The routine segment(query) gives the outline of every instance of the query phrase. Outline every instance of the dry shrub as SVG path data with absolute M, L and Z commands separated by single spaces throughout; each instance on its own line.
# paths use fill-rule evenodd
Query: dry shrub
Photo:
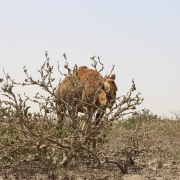
M 82 116 L 74 116 L 78 107 L 82 107 L 86 102 L 79 99 L 75 99 L 77 103 L 74 105 L 67 104 L 64 100 L 56 96 L 54 92 L 56 88 L 53 85 L 55 78 L 53 78 L 53 68 L 50 64 L 47 52 L 45 54 L 46 60 L 38 72 L 40 73 L 40 79 L 36 80 L 29 75 L 26 67 L 24 67 L 24 72 L 26 76 L 24 82 L 18 83 L 10 77 L 10 75 L 4 72 L 5 78 L 1 80 L 1 96 L 5 99 L 0 101 L 0 164 L 1 168 L 12 167 L 10 168 L 18 169 L 24 166 L 31 168 L 37 167 L 47 171 L 74 164 L 77 166 L 82 162 L 98 164 L 100 165 L 107 164 L 114 164 L 119 168 L 121 172 L 126 173 L 129 165 L 134 163 L 131 155 L 142 152 L 142 148 L 147 147 L 145 140 L 149 135 L 147 129 L 145 132 L 145 126 L 136 125 L 134 130 L 128 129 L 121 131 L 121 127 L 117 125 L 111 127 L 111 124 L 119 120 L 126 115 L 134 113 L 136 106 L 140 105 L 143 100 L 140 96 L 140 92 L 134 95 L 136 88 L 134 81 L 132 81 L 132 85 L 127 94 L 113 99 L 116 103 L 113 107 L 109 107 L 108 104 L 104 106 L 96 106 L 94 101 L 88 104 L 104 114 L 104 115 L 99 124 L 95 126 L 94 121 L 95 115 L 93 111 Z M 30 98 L 28 95 L 17 94 L 13 91 L 15 86 L 38 86 L 49 95 L 45 96 L 38 92 L 35 94 L 34 98 Z M 60 121 L 56 116 L 57 108 L 55 101 L 61 101 L 66 110 L 71 110 L 71 113 L 64 111 L 65 119 L 64 121 Z M 100 72 L 104 69 L 104 67 L 99 58 L 92 57 L 91 59 L 93 63 L 92 65 L 94 69 Z M 111 150 L 115 145 L 119 145 L 115 149 L 123 149 L 120 157 L 125 158 L 125 160 L 119 161 L 116 156 L 113 155 Z M 60 72 L 60 65 L 58 65 L 59 72 L 66 77 L 70 75 L 77 67 L 76 64 L 72 70 L 70 70 L 67 61 L 64 67 L 67 71 L 67 75 Z M 26 104 L 30 101 L 39 105 L 39 112 L 31 113 L 31 107 Z M 98 140 L 99 144 L 106 145 L 104 149 L 99 145 L 96 149 L 93 149 L 86 143 Z M 109 133 L 114 133 L 113 138 L 109 139 L 107 143 L 103 142 Z M 81 125 L 86 120 L 87 128 L 83 133 Z M 97 64 L 101 65 L 101 70 L 97 69 Z M 142 129 L 143 131 L 143 137 L 139 136 Z M 143 144 L 141 144 L 139 138 L 143 138 Z M 109 108 L 109 110 L 105 112 L 105 108 Z M 112 74 L 114 67 L 114 65 L 110 74 Z M 117 131 L 111 130 L 115 127 Z M 119 137 L 118 144 L 116 137 Z M 65 59 L 67 60 L 65 53 L 64 55 Z M 104 129 L 109 129 L 108 131 L 104 131 Z M 91 162 L 89 158 L 93 159 Z
M 111 149 L 111 153 L 117 156 L 121 159 L 123 158 L 123 152 L 129 147 L 144 150 L 142 154 L 136 153 L 134 154 L 135 158 L 142 158 L 157 159 L 157 167 L 161 167 L 162 163 L 166 163 L 167 160 L 172 159 L 176 161 L 180 159 L 180 143 L 179 139 L 180 135 L 180 120 L 173 120 L 169 118 L 162 118 L 157 116 L 153 114 L 147 109 L 143 109 L 142 111 L 120 122 L 113 124 L 109 130 L 106 127 L 106 132 L 108 131 L 106 138 L 106 142 L 108 142 L 103 145 L 102 149 Z

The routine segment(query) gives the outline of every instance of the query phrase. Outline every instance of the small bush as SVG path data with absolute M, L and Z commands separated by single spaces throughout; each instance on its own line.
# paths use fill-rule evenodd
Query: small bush
M 0 101 L 0 166 L 3 168 L 10 166 L 15 169 L 22 168 L 23 164 L 29 165 L 30 167 L 37 166 L 45 171 L 49 171 L 56 168 L 69 166 L 75 162 L 76 166 L 83 161 L 89 161 L 89 156 L 93 157 L 92 163 L 98 163 L 99 165 L 108 164 L 115 164 L 123 173 L 127 173 L 128 164 L 133 162 L 131 155 L 134 152 L 141 152 L 141 150 L 133 147 L 127 147 L 123 152 L 122 156 L 126 157 L 126 161 L 119 161 L 119 159 L 113 158 L 109 149 L 102 149 L 97 146 L 95 150 L 89 144 L 96 141 L 98 136 L 103 139 L 108 136 L 109 132 L 112 132 L 112 123 L 120 119 L 127 114 L 132 114 L 138 105 L 140 105 L 143 101 L 139 93 L 133 95 L 136 88 L 134 81 L 132 81 L 132 86 L 126 95 L 114 98 L 113 100 L 117 102 L 107 111 L 102 106 L 98 106 L 93 102 L 89 102 L 89 106 L 96 107 L 99 111 L 105 114 L 98 125 L 94 125 L 94 113 L 86 114 L 82 116 L 73 116 L 76 112 L 76 108 L 85 106 L 85 102 L 80 99 L 72 99 L 79 103 L 75 104 L 69 104 L 58 97 L 54 93 L 56 88 L 52 85 L 55 79 L 53 77 L 53 68 L 50 64 L 47 52 L 45 54 L 46 60 L 38 72 L 40 73 L 40 79 L 36 80 L 29 75 L 26 67 L 24 67 L 24 72 L 26 76 L 24 82 L 20 83 L 11 78 L 10 75 L 4 72 L 5 80 L 1 79 L 1 96 L 5 99 Z M 34 98 L 31 98 L 27 95 L 17 94 L 13 91 L 15 86 L 34 86 L 41 87 L 42 91 L 46 92 L 46 96 L 39 92 L 35 94 Z M 61 102 L 65 108 L 64 109 L 65 121 L 61 121 L 55 114 L 58 112 L 57 100 Z M 92 57 L 91 59 L 93 62 L 92 67 L 101 73 L 104 67 L 99 58 Z M 128 121 L 132 121 L 138 118 L 153 118 L 154 116 L 147 111 L 143 111 L 143 113 L 138 116 L 134 116 Z M 66 77 L 71 77 L 71 73 L 78 67 L 76 65 L 71 71 L 66 60 L 64 68 L 67 70 L 67 74 L 62 74 L 59 68 L 59 72 Z M 31 113 L 31 107 L 27 105 L 29 101 L 39 105 L 39 112 Z M 87 123 L 87 127 L 86 131 L 82 131 L 82 124 Z M 97 70 L 97 65 L 101 64 L 101 69 Z M 71 113 L 65 111 L 70 109 Z M 67 60 L 65 53 L 64 55 L 65 59 Z M 73 97 L 73 92 L 71 92 L 71 96 Z M 95 94 L 99 93 L 98 89 Z M 72 78 L 72 83 L 75 83 Z

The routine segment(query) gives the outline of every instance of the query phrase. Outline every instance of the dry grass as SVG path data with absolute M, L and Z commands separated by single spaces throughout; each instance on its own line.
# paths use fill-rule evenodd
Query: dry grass
M 42 169 L 34 164 L 32 166 L 27 162 L 22 163 L 20 169 L 13 169 L 9 166 L 10 167 L 4 165 L 1 171 L 2 177 L 6 177 L 10 179 L 15 179 L 15 177 L 21 179 L 27 179 L 25 178 L 34 179 L 85 179 L 125 179 L 123 180 L 132 179 L 151 179 L 155 178 L 166 179 L 178 179 L 180 175 L 179 171 L 180 169 L 180 143 L 179 139 L 180 135 L 179 128 L 180 130 L 180 121 L 177 121 L 165 119 L 160 119 L 155 119 L 149 120 L 135 119 L 127 120 L 112 124 L 112 125 L 102 130 L 100 136 L 105 138 L 99 138 L 98 149 L 101 153 L 101 150 L 105 151 L 107 149 L 110 153 L 112 157 L 117 158 L 121 161 L 123 161 L 124 155 L 126 148 L 131 147 L 144 150 L 140 153 L 134 153 L 133 157 L 135 161 L 135 165 L 131 165 L 128 169 L 128 174 L 124 175 L 118 170 L 116 166 L 112 165 L 105 165 L 101 167 L 96 164 L 95 160 L 91 157 L 87 158 L 87 154 L 84 154 L 84 156 L 78 156 L 65 168 L 60 168 L 52 169 L 47 173 L 43 173 Z
M 106 147 L 111 149 L 115 152 L 123 149 L 130 146 L 136 148 L 145 149 L 144 153 L 144 156 L 162 158 L 166 161 L 166 158 L 174 158 L 174 160 L 178 160 L 180 157 L 180 140 L 179 142 L 180 133 L 179 128 L 180 130 L 180 121 L 165 120 L 155 119 L 156 120 L 144 121 L 138 120 L 135 122 L 125 121 L 118 124 L 113 125 L 110 130 L 107 137 L 107 141 L 111 143 L 105 145 Z

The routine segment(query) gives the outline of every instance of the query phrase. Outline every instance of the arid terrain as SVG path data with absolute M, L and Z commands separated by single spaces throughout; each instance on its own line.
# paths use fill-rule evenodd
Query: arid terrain
M 94 160 L 93 163 L 82 161 L 77 164 L 73 162 L 65 167 L 50 170 L 45 172 L 33 164 L 25 163 L 25 162 L 18 166 L 17 169 L 9 164 L 6 165 L 1 163 L 0 179 L 34 179 L 39 180 L 48 179 L 91 180 L 95 179 L 100 180 L 112 180 L 110 179 L 119 180 L 169 180 L 173 179 L 176 180 L 180 179 L 180 144 L 179 137 L 180 121 L 157 118 L 155 120 L 153 115 L 147 115 L 144 117 L 142 115 L 137 118 L 132 118 L 126 121 L 121 121 L 105 129 L 101 132 L 101 136 L 103 133 L 108 131 L 108 134 L 103 141 L 99 141 L 97 148 L 105 150 L 110 148 L 113 158 L 119 158 L 122 162 L 124 157 L 122 152 L 124 147 L 132 146 L 142 150 L 138 153 L 134 153 L 133 158 L 136 164 L 132 165 L 129 165 L 127 174 L 123 174 L 116 165 L 110 164 L 106 164 L 99 166 Z
M 53 170 L 50 174 L 42 173 L 44 172 L 39 172 L 35 169 L 30 171 L 26 169 L 22 171 L 18 172 L 7 171 L 5 176 L 5 172 L 1 171 L 1 174 L 0 179 L 4 180 L 5 179 L 12 180 L 17 179 L 48 180 L 52 179 L 67 180 L 118 180 L 172 180 L 170 179 L 179 180 L 180 178 L 180 161 L 175 161 L 172 159 L 167 160 L 166 163 L 163 163 L 162 167 L 157 168 L 157 160 L 153 158 L 151 159 L 147 159 L 145 158 L 140 160 L 136 160 L 137 165 L 136 165 L 129 167 L 128 174 L 122 174 L 115 166 L 105 167 L 88 167 L 80 169 L 73 168 L 54 171 Z
M 144 159 L 136 162 L 140 163 L 141 164 L 130 167 L 128 171 L 128 174 L 124 174 L 120 173 L 118 169 L 114 166 L 108 167 L 109 168 L 103 167 L 96 167 L 90 168 L 92 167 L 81 169 L 82 170 L 72 169 L 68 169 L 56 171 L 52 171 L 49 175 L 41 172 L 36 171 L 38 170 L 33 170 L 31 171 L 25 170 L 21 172 L 9 172 L 7 171 L 5 176 L 5 172 L 2 171 L 0 178 L 1 179 L 7 179 L 11 180 L 16 179 L 26 179 L 47 180 L 51 179 L 68 180 L 85 180 L 83 179 L 90 180 L 123 180 L 169 180 L 173 179 L 178 180 L 180 179 L 180 161 L 173 162 L 175 161 L 171 159 L 170 159 L 159 168 L 157 168 L 157 160 L 155 159 L 149 160 L 151 159 Z

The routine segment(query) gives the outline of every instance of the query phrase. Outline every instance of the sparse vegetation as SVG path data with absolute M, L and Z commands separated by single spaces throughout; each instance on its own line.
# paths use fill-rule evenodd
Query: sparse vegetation
M 4 97 L 0 102 L 0 167 L 2 175 L 6 178 L 10 177 L 10 172 L 14 172 L 14 176 L 23 179 L 21 175 L 25 172 L 38 173 L 47 173 L 49 179 L 68 178 L 75 179 L 79 177 L 90 179 L 95 179 L 95 177 L 110 179 L 122 179 L 122 173 L 133 172 L 142 173 L 148 163 L 155 168 L 154 173 L 157 173 L 162 170 L 164 166 L 168 164 L 170 159 L 175 164 L 179 164 L 180 154 L 179 132 L 180 126 L 179 119 L 171 121 L 166 118 L 159 117 L 146 109 L 136 112 L 136 106 L 140 105 L 143 100 L 140 93 L 134 94 L 136 87 L 134 81 L 132 81 L 132 86 L 125 96 L 115 97 L 116 104 L 112 107 L 107 104 L 105 106 L 110 109 L 105 110 L 104 106 L 97 106 L 94 100 L 89 105 L 105 114 L 98 125 L 94 125 L 95 115 L 94 111 L 77 116 L 77 108 L 85 106 L 86 102 L 76 98 L 76 104 L 69 104 L 55 95 L 56 87 L 52 86 L 55 79 L 52 75 L 53 68 L 50 64 L 47 52 L 46 53 L 46 61 L 39 71 L 41 79 L 35 80 L 29 75 L 26 66 L 24 70 L 26 77 L 24 82 L 18 83 L 8 74 L 4 72 L 5 77 L 0 79 L 1 87 L 1 97 Z M 32 99 L 26 94 L 14 94 L 14 86 L 36 86 L 41 87 L 43 91 L 47 92 L 48 96 L 43 96 L 41 92 L 37 92 Z M 91 57 L 93 68 L 100 73 L 104 67 L 99 58 Z M 61 102 L 65 108 L 64 111 L 64 120 L 59 119 L 56 114 L 60 108 L 56 104 L 57 100 Z M 31 113 L 31 107 L 26 104 L 30 101 L 39 105 L 39 112 Z M 70 75 L 77 67 L 77 65 L 71 71 L 66 60 L 65 68 L 68 74 L 62 74 L 60 70 L 62 66 L 58 66 L 59 72 L 66 77 Z M 97 144 L 93 150 L 92 146 L 93 141 Z M 102 66 L 99 71 L 97 68 L 98 64 Z M 85 122 L 86 129 L 82 128 Z M 98 88 L 95 95 L 98 96 Z M 65 53 L 64 58 L 67 60 Z M 112 74 L 113 68 L 110 74 Z M 127 118 L 122 118 L 128 116 Z

